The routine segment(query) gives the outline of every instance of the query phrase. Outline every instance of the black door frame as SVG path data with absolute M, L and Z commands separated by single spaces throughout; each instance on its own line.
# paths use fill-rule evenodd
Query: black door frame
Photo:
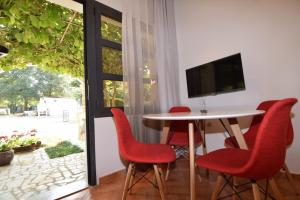
M 85 74 L 86 108 L 86 128 L 87 158 L 88 180 L 88 184 L 92 186 L 97 185 L 96 171 L 95 148 L 95 132 L 94 121 L 95 113 L 97 105 L 95 100 L 96 96 L 95 91 L 97 91 L 96 82 L 96 74 L 92 72 L 96 71 L 96 61 L 95 48 L 96 50 L 95 41 L 95 19 L 94 15 L 95 7 L 95 0 L 84 0 L 83 3 L 83 10 L 84 32 L 84 64 Z

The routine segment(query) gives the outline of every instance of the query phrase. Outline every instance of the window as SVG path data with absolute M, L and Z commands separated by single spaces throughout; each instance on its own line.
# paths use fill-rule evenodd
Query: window
M 96 57 L 95 76 L 97 87 L 96 96 L 95 117 L 102 117 L 111 116 L 110 107 L 117 107 L 124 108 L 124 88 L 126 91 L 127 86 L 126 82 L 123 82 L 122 53 L 122 16 L 120 12 L 101 4 L 97 5 L 95 14 L 96 28 Z M 144 60 L 143 61 L 143 77 L 144 97 L 146 102 L 152 102 L 152 98 L 156 98 L 153 91 L 153 85 L 156 83 L 153 80 L 153 74 L 151 74 L 151 67 L 153 64 L 153 60 L 154 52 L 150 51 L 149 45 L 153 46 L 155 44 L 149 42 L 149 38 L 142 38 L 141 43 L 143 47 Z M 141 26 L 143 32 L 153 34 L 153 30 L 151 26 L 148 26 L 142 23 Z
M 124 107 L 124 100 L 123 89 L 124 85 L 123 80 L 122 57 L 122 28 L 121 23 L 122 17 L 120 12 L 111 8 L 109 8 L 103 5 L 99 5 L 96 9 L 96 13 L 95 14 L 97 27 L 96 28 L 96 57 L 97 61 L 96 64 L 97 94 L 97 104 L 95 113 L 96 117 L 111 116 L 110 107 Z

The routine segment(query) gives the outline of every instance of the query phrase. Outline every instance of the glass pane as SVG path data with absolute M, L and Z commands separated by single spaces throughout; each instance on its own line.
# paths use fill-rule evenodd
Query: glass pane
M 151 84 L 148 84 L 144 83 L 144 98 L 145 102 L 150 102 L 151 100 L 151 95 L 152 93 L 151 88 Z
M 123 89 L 124 85 L 122 81 L 116 81 L 108 80 L 104 80 L 103 82 L 104 90 L 103 88 L 104 98 L 104 106 L 107 107 L 123 107 L 124 105 L 124 94 Z
M 121 75 L 123 74 L 122 69 L 122 51 L 121 51 L 107 47 L 102 47 L 103 66 L 103 72 L 106 73 L 112 74 Z
M 121 22 L 119 22 L 110 18 L 103 16 L 101 16 L 101 32 L 102 38 L 121 44 L 122 38 L 122 29 Z
M 143 71 L 143 78 L 150 78 L 150 67 L 147 65 L 145 65 Z

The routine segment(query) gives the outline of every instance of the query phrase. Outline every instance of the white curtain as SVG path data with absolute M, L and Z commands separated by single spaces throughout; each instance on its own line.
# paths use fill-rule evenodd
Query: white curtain
M 149 113 L 156 113 L 167 110 L 170 106 L 178 104 L 178 85 L 177 87 L 178 73 L 177 48 L 176 43 L 173 9 L 173 0 L 123 0 L 122 19 L 122 41 L 123 63 L 123 76 L 125 84 L 125 111 L 131 123 L 135 136 L 139 141 L 148 142 L 157 142 L 159 138 L 156 128 L 157 124 L 151 124 L 151 128 L 143 125 L 142 115 Z
M 179 105 L 179 78 L 178 71 L 179 73 L 178 60 L 177 42 L 176 35 L 175 16 L 174 11 L 174 0 L 153 0 L 154 4 L 154 15 L 155 37 L 156 61 L 159 87 L 160 107 L 162 112 L 167 112 L 171 106 Z

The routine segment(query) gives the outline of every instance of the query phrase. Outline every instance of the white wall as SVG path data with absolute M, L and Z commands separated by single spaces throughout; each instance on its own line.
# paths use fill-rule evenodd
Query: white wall
M 98 182 L 98 178 L 112 173 L 119 170 L 124 169 L 124 165 L 123 165 L 119 155 L 117 139 L 117 135 L 114 123 L 113 118 L 109 117 L 104 117 L 106 118 L 97 118 L 94 120 L 95 124 L 95 136 L 96 170 L 97 180 Z
M 228 0 L 224 1 L 216 0 L 175 0 L 176 25 L 178 42 L 180 73 L 180 95 L 182 104 L 186 104 L 197 110 L 200 106 L 201 98 L 195 98 L 189 99 L 187 95 L 185 69 L 209 62 L 241 51 L 246 85 L 246 90 L 244 91 L 205 97 L 206 103 L 208 107 L 225 106 L 246 106 L 254 108 L 261 101 L 267 99 L 273 99 L 289 97 L 295 97 L 300 99 L 300 1 L 296 0 Z M 294 118 L 295 138 L 293 146 L 289 149 L 287 157 L 288 165 L 293 172 L 300 173 L 300 122 L 300 101 L 293 109 L 295 116 Z M 208 146 L 212 149 L 223 147 L 223 136 L 219 134 L 215 134 L 208 137 Z

